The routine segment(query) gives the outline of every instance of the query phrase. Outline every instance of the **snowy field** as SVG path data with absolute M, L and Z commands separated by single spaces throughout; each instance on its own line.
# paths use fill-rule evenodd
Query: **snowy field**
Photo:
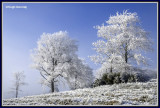
M 146 106 L 154 105 L 152 106 L 157 105 L 157 80 L 153 79 L 152 80 L 146 83 L 136 83 L 118 84 L 101 86 L 93 88 L 77 89 L 78 90 L 69 91 L 54 93 L 47 94 L 43 95 L 32 96 L 28 96 L 20 98 L 8 99 L 3 100 L 3 104 L 4 106 L 11 105 L 36 105 L 40 106 L 58 105 L 128 105 L 148 105 Z

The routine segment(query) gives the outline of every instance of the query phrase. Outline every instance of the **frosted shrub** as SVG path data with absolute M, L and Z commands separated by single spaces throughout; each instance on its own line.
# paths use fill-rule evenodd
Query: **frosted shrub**
M 139 82 L 145 82 L 150 80 L 150 78 L 147 74 L 141 73 L 136 73 L 132 74 L 127 72 L 117 73 L 110 73 L 112 72 L 103 74 L 101 78 L 95 80 L 93 84 L 91 85 L 94 87 L 96 87 L 102 85 L 109 85 L 122 83 L 126 83 L 130 82 L 128 83 Z
M 99 79 L 97 79 L 93 82 L 92 87 L 96 87 L 101 85 L 100 84 L 101 80 Z
M 137 73 L 134 75 L 136 82 L 146 82 L 150 80 L 150 78 L 147 74 L 143 73 Z
M 136 82 L 136 80 L 133 74 L 131 74 L 128 80 L 128 82 L 132 83 L 130 82 Z
M 121 80 L 123 83 L 127 83 L 130 76 L 128 72 L 122 72 L 120 75 Z
M 114 83 L 117 84 L 121 83 L 120 76 L 116 76 L 114 80 Z
M 110 72 L 111 73 L 109 73 L 107 78 L 108 78 L 107 84 L 113 84 L 113 79 L 114 81 L 115 74 Z
M 100 79 L 96 79 L 93 84 L 93 88 L 94 87 L 102 85 L 110 85 L 116 83 L 116 84 L 121 83 L 120 74 L 121 73 L 110 73 L 112 72 L 108 73 L 103 74 L 103 75 Z
M 109 77 L 108 79 L 108 74 L 103 74 L 102 78 L 100 80 L 100 85 L 105 85 L 109 83 L 110 81 Z

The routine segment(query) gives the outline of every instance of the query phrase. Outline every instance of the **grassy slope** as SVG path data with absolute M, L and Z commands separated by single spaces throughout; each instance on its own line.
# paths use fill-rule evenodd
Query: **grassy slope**
M 115 85 L 107 85 L 94 88 L 77 89 L 77 90 L 63 92 L 46 94 L 45 95 L 29 96 L 24 97 L 15 99 L 9 99 L 3 100 L 3 105 L 157 105 L 157 84 L 156 80 L 151 80 L 150 82 L 144 83 L 131 83 Z

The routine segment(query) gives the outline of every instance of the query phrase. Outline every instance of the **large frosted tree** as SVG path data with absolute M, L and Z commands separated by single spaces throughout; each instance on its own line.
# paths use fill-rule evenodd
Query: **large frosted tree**
M 117 13 L 116 15 L 110 16 L 108 21 L 106 21 L 106 25 L 102 24 L 101 26 L 96 26 L 98 37 L 100 37 L 104 39 L 102 40 L 98 40 L 97 42 L 93 43 L 94 48 L 98 54 L 93 56 L 91 56 L 91 60 L 95 62 L 101 63 L 103 67 L 102 66 L 103 71 L 105 69 L 109 69 L 112 73 L 113 69 L 119 69 L 115 71 L 129 71 L 130 67 L 137 65 L 144 64 L 146 65 L 148 60 L 147 59 L 144 55 L 143 57 L 143 52 L 152 50 L 152 43 L 148 33 L 143 29 L 142 29 L 140 25 L 140 21 L 138 17 L 137 13 L 131 13 L 126 10 L 122 13 Z
M 85 65 L 76 62 L 80 62 L 80 60 L 77 55 L 76 52 L 78 49 L 77 45 L 75 40 L 73 40 L 68 36 L 67 32 L 60 31 L 52 34 L 47 33 L 43 33 L 37 43 L 37 48 L 34 49 L 31 55 L 33 60 L 33 67 L 39 71 L 42 77 L 41 84 L 48 86 L 51 90 L 53 93 L 55 90 L 55 83 L 62 77 L 67 80 L 68 83 L 71 88 L 73 88 L 71 83 L 72 83 L 75 76 L 79 76 L 80 78 L 84 74 L 86 75 L 81 82 L 82 83 L 86 82 L 87 83 L 87 81 L 86 77 L 88 77 L 92 76 L 92 73 L 86 74 L 88 73 L 87 71 L 89 70 L 83 71 L 78 68 L 79 67 L 83 67 L 85 70 Z M 90 82 L 88 82 L 88 83 L 92 83 Z

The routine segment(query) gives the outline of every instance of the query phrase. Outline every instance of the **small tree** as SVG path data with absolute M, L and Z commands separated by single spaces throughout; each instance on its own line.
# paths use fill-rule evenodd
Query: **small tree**
M 92 70 L 85 61 L 84 59 L 76 58 L 78 59 L 73 61 L 75 62 L 73 63 L 71 68 L 69 72 L 70 73 L 67 78 L 69 81 L 68 83 L 72 90 L 73 89 L 88 87 L 91 87 L 91 85 L 93 82 L 94 77 L 93 76 Z
M 24 80 L 25 77 L 24 72 L 14 72 L 13 75 L 14 80 L 13 81 L 13 88 L 11 88 L 14 93 L 15 91 L 15 97 L 17 98 L 19 94 L 20 91 L 22 91 L 20 88 L 25 85 L 27 84 Z

